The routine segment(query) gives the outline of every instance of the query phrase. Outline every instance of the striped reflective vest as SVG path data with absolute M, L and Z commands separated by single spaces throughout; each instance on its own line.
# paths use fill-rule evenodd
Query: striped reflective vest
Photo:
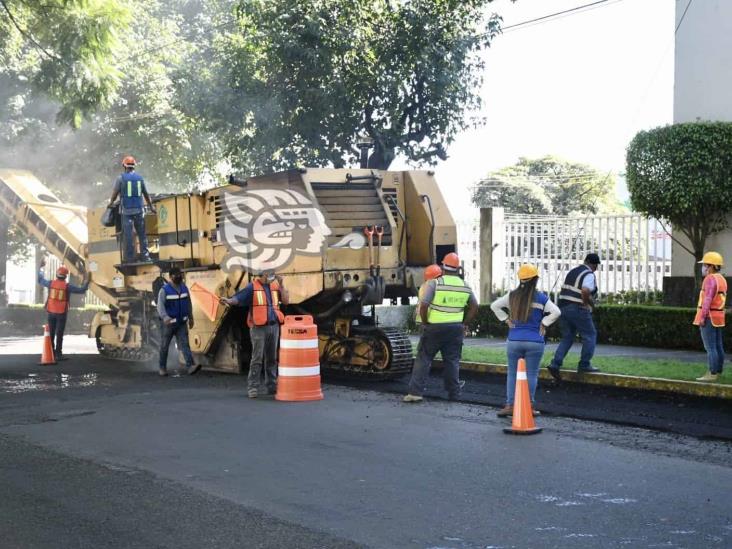
M 515 320 L 512 322 L 514 327 L 509 329 L 508 338 L 509 341 L 522 341 L 544 343 L 545 339 L 539 332 L 540 325 L 544 315 L 544 310 L 548 299 L 547 295 L 539 291 L 535 291 L 530 313 L 526 322 Z
M 252 302 L 248 316 L 247 323 L 250 328 L 256 326 L 263 326 L 268 324 L 269 318 L 269 305 L 266 292 L 263 285 L 256 279 L 252 283 L 253 287 Z M 269 284 L 272 301 L 272 306 L 279 324 L 284 323 L 284 316 L 280 309 L 280 289 L 277 281 Z
M 436 279 L 435 294 L 428 308 L 428 323 L 435 324 L 462 323 L 464 318 L 465 308 L 469 302 L 472 291 L 469 287 L 460 277 L 453 275 L 445 275 Z
M 64 314 L 68 311 L 69 305 L 69 300 L 68 283 L 64 280 L 56 279 L 50 282 L 48 297 L 46 304 L 46 309 L 48 313 L 60 314 Z
M 144 182 L 142 177 L 138 174 L 134 172 L 126 172 L 121 175 L 122 183 L 120 191 L 123 209 L 138 209 L 142 210 L 144 205 L 143 198 L 143 194 Z
M 181 284 L 178 290 L 171 283 L 166 283 L 163 287 L 166 295 L 165 308 L 167 316 L 174 319 L 179 322 L 184 322 L 188 320 L 192 312 L 190 294 L 188 289 L 185 284 Z
M 718 273 L 714 273 L 706 276 L 705 281 L 709 276 L 713 277 L 716 282 L 716 292 L 710 306 L 709 315 L 709 319 L 714 327 L 725 327 L 725 309 L 727 286 L 727 282 L 724 276 Z M 697 311 L 693 324 L 700 325 L 701 319 L 702 305 L 704 298 L 703 284 L 699 295 Z
M 586 277 L 594 273 L 587 265 L 579 265 L 573 269 L 566 275 L 559 297 L 559 305 L 566 305 L 572 303 L 582 304 L 582 283 Z M 597 296 L 597 283 L 591 294 L 593 298 Z

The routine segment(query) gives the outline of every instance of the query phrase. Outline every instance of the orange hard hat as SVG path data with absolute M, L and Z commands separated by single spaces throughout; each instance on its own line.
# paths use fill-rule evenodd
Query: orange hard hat
M 438 278 L 442 275 L 442 270 L 440 266 L 436 264 L 428 265 L 424 270 L 424 277 L 425 281 L 426 281 Z
M 133 167 L 136 165 L 136 161 L 134 157 L 130 156 L 125 156 L 122 161 L 122 165 L 125 167 Z
M 450 268 L 454 270 L 458 269 L 460 266 L 460 262 L 459 258 L 457 254 L 453 252 L 451 252 L 444 257 L 442 262 L 443 266 Z
M 56 274 L 57 277 L 64 277 L 64 279 L 67 275 L 68 277 L 69 271 L 66 267 L 62 265 L 57 269 Z

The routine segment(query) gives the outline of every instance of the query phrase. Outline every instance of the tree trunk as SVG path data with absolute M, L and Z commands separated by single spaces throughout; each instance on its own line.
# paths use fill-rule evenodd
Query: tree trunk
M 5 306 L 8 304 L 7 283 L 8 234 L 9 228 L 9 219 L 4 214 L 0 213 L 0 306 Z
M 387 170 L 395 157 L 395 151 L 393 147 L 388 147 L 377 141 L 375 141 L 375 145 L 373 153 L 370 156 L 368 162 L 368 168 L 382 170 Z
M 702 260 L 704 253 L 704 244 L 703 242 L 700 248 L 694 247 L 694 254 L 695 262 L 694 267 L 695 289 L 697 294 L 701 290 L 703 278 L 701 270 L 702 266 L 703 265 L 698 262 Z

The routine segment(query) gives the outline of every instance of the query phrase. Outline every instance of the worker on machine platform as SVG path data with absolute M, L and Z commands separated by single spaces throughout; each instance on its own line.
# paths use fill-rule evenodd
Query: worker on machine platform
M 114 203 L 117 197 L 121 196 L 120 207 L 124 246 L 123 263 L 134 261 L 134 251 L 133 228 L 137 235 L 140 249 L 139 260 L 146 262 L 152 261 L 149 254 L 144 218 L 144 208 L 143 197 L 151 213 L 157 213 L 155 208 L 146 189 L 144 180 L 135 170 L 136 162 L 133 156 L 126 156 L 122 162 L 124 171 L 115 181 L 112 195 L 109 202 L 110 207 Z

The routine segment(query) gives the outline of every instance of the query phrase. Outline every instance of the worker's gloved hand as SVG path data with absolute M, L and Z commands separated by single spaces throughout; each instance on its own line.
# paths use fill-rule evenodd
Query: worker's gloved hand
M 166 325 L 171 325 L 175 323 L 177 321 L 173 318 L 169 318 L 164 321 L 165 326 Z
M 150 212 L 153 214 L 157 214 L 157 208 L 156 210 L 155 206 L 151 206 L 150 208 Z
M 222 297 L 220 300 L 220 303 L 226 305 L 235 305 L 236 303 L 235 299 Z
M 546 326 L 542 323 L 540 323 L 539 329 L 539 333 L 541 337 L 545 336 L 546 332 Z
M 188 321 L 188 325 L 189 329 L 193 329 L 195 322 L 194 324 L 194 320 L 191 316 Z

